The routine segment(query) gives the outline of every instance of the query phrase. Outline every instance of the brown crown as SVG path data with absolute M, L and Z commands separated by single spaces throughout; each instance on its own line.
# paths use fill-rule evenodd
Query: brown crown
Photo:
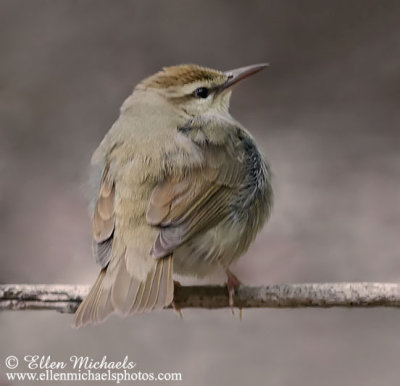
M 185 65 L 180 65 L 165 67 L 160 71 L 153 75 L 143 80 L 140 84 L 140 86 L 148 88 L 167 88 L 171 86 L 180 86 L 191 83 L 201 81 L 218 84 L 223 83 L 226 79 L 226 75 L 219 71 L 204 67 L 192 64 L 183 64 Z

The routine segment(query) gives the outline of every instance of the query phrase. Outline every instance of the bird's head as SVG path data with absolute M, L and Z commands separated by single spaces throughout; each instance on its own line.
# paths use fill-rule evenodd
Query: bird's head
M 260 64 L 252 65 L 224 72 L 192 64 L 165 67 L 160 71 L 144 80 L 135 88 L 138 90 L 143 90 L 156 93 L 164 98 L 176 107 L 183 110 L 188 116 L 194 116 L 214 111 L 221 113 L 228 112 L 232 86 L 241 80 L 263 69 L 268 64 Z

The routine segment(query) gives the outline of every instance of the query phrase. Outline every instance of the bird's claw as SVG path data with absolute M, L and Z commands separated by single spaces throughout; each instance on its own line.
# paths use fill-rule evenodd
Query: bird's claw
M 180 308 L 176 306 L 174 299 L 171 304 L 171 306 L 174 310 L 175 311 L 178 313 L 180 318 L 183 319 L 183 314 Z
M 231 309 L 233 316 L 234 314 L 234 295 L 235 289 L 241 285 L 241 283 L 237 277 L 228 269 L 226 270 L 227 278 L 227 284 L 229 300 L 229 305 Z

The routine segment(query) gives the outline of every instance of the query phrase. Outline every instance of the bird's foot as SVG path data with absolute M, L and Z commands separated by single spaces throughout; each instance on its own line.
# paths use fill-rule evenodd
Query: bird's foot
M 171 304 L 171 306 L 174 310 L 175 311 L 178 313 L 180 318 L 183 319 L 183 314 L 180 308 L 176 305 L 174 299 Z
M 171 306 L 179 315 L 182 320 L 183 318 L 183 314 L 180 308 L 176 305 L 174 299 L 171 304 Z M 174 287 L 180 287 L 182 286 L 180 282 L 175 280 L 174 281 Z
M 231 309 L 233 316 L 234 314 L 234 300 L 233 298 L 236 287 L 237 288 L 242 284 L 236 276 L 228 269 L 226 269 L 227 279 L 227 284 L 229 299 L 229 305 Z M 241 309 L 240 311 L 240 316 L 241 314 Z

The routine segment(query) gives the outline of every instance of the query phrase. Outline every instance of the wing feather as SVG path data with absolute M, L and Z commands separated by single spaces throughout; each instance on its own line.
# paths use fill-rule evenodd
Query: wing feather
M 109 263 L 111 255 L 113 235 L 115 226 L 114 201 L 115 195 L 115 188 L 114 183 L 110 177 L 107 168 L 104 168 L 103 175 L 100 184 L 97 200 L 95 205 L 92 224 L 93 228 L 93 251 L 97 263 L 103 268 Z
M 178 247 L 206 229 L 210 229 L 229 214 L 233 194 L 239 187 L 244 177 L 244 166 L 238 154 L 233 157 L 230 151 L 225 151 L 223 146 L 209 146 L 205 151 L 209 156 L 204 158 L 209 161 L 204 167 L 192 170 L 180 179 L 173 177 L 167 178 L 157 185 L 152 192 L 149 202 L 146 217 L 149 224 L 160 226 L 160 231 L 154 243 L 152 250 L 153 256 L 157 258 L 168 256 Z

